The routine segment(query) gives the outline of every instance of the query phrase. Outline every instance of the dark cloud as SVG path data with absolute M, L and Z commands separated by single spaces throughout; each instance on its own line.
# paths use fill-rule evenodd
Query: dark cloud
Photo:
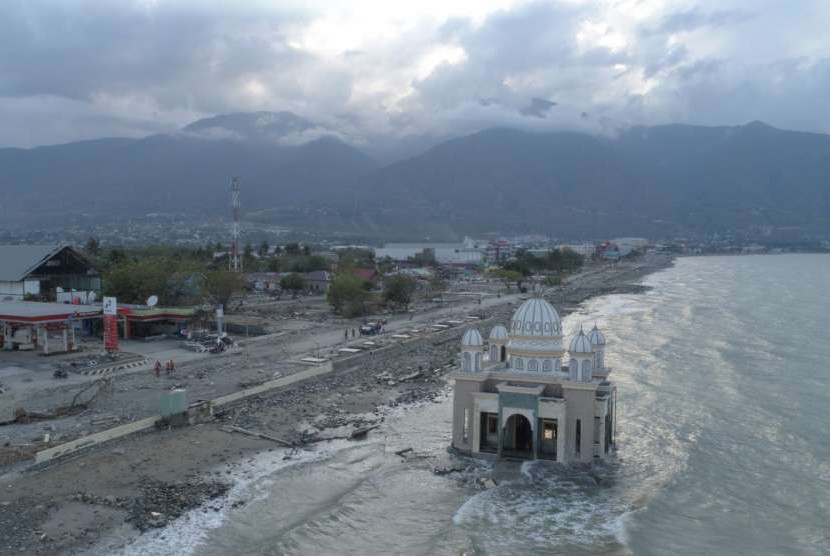
M 540 98 L 532 98 L 530 104 L 520 109 L 520 113 L 525 116 L 540 118 L 544 118 L 550 111 L 553 107 L 558 106 L 556 102 Z

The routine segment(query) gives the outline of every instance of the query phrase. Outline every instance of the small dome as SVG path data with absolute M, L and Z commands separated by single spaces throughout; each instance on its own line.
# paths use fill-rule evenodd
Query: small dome
M 511 323 L 511 333 L 515 336 L 557 338 L 561 337 L 561 322 L 558 313 L 550 303 L 540 298 L 531 298 L 523 303 L 514 314 Z
M 472 328 L 467 330 L 464 334 L 462 338 L 462 347 L 481 347 L 484 343 L 483 338 L 480 332 L 476 328 Z
M 508 338 L 508 332 L 506 328 L 502 325 L 497 325 L 491 329 L 489 336 L 490 341 L 496 340 L 497 341 L 501 340 L 506 341 Z
M 588 336 L 584 335 L 584 330 L 580 329 L 579 333 L 575 336 L 571 342 L 569 349 L 570 353 L 588 354 L 593 352 L 592 344 Z
M 604 346 L 606 343 L 606 339 L 604 335 L 595 324 L 589 335 L 589 339 L 594 346 Z

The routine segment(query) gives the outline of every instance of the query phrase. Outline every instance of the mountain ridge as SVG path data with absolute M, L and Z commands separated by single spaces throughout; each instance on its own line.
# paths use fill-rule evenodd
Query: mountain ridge
M 739 126 L 698 126 L 687 124 L 630 127 L 608 137 L 571 131 L 534 132 L 508 128 L 493 128 L 438 143 L 421 154 L 384 165 L 310 121 L 290 113 L 231 113 L 192 122 L 176 133 L 154 135 L 139 139 L 108 138 L 29 149 L 0 149 L 0 186 L 12 203 L 5 214 L 34 215 L 40 210 L 126 213 L 175 207 L 185 212 L 227 210 L 227 181 L 236 174 L 243 180 L 243 202 L 271 215 L 274 223 L 351 234 L 368 230 L 377 235 L 454 237 L 468 233 L 541 233 L 563 237 L 598 237 L 621 234 L 664 236 L 745 230 L 761 235 L 775 228 L 795 228 L 807 235 L 830 234 L 830 135 L 780 129 L 758 121 Z

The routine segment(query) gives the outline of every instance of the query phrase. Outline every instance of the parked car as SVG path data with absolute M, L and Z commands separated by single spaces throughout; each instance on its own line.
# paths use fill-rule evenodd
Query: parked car
M 366 336 L 376 335 L 380 332 L 382 328 L 382 324 L 378 322 L 368 322 L 360 327 L 360 334 Z

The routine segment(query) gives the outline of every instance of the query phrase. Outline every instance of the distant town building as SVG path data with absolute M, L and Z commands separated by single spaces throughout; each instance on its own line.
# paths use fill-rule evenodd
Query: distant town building
M 567 350 L 568 362 L 564 364 L 565 351 L 559 315 L 548 302 L 540 298 L 531 298 L 523 303 L 514 314 L 509 328 L 499 325 L 491 329 L 487 343 L 477 329 L 468 329 L 462 338 L 460 371 L 454 373 L 453 425 L 452 446 L 460 452 L 480 457 L 499 458 L 539 459 L 556 462 L 587 462 L 604 458 L 612 452 L 615 440 L 615 404 L 616 388 L 607 380 L 611 370 L 604 365 L 605 337 L 596 326 L 587 333 L 581 330 L 573 337 Z
M 647 239 L 634 237 L 628 237 L 624 238 L 616 238 L 611 240 L 611 243 L 615 245 L 621 256 L 626 256 L 635 250 L 645 248 L 649 243 Z
M 491 240 L 487 245 L 485 257 L 487 262 L 491 264 L 499 264 L 507 261 L 513 257 L 514 253 L 513 244 L 509 240 L 503 239 Z
M 559 245 L 558 249 L 562 250 L 567 249 L 577 253 L 585 257 L 590 257 L 595 254 L 596 250 L 596 244 L 588 242 L 590 243 L 571 244 L 567 244 Z
M 53 301 L 75 303 L 92 303 L 101 293 L 101 277 L 99 272 L 86 257 L 72 247 L 64 245 L 0 245 L 0 300 L 22 300 L 28 296 Z
M 375 250 L 375 258 L 379 260 L 387 257 L 394 261 L 403 262 L 420 257 L 431 259 L 440 264 L 452 264 L 475 265 L 483 263 L 486 255 L 487 247 L 483 242 L 478 242 L 466 236 L 462 243 L 391 243 Z

